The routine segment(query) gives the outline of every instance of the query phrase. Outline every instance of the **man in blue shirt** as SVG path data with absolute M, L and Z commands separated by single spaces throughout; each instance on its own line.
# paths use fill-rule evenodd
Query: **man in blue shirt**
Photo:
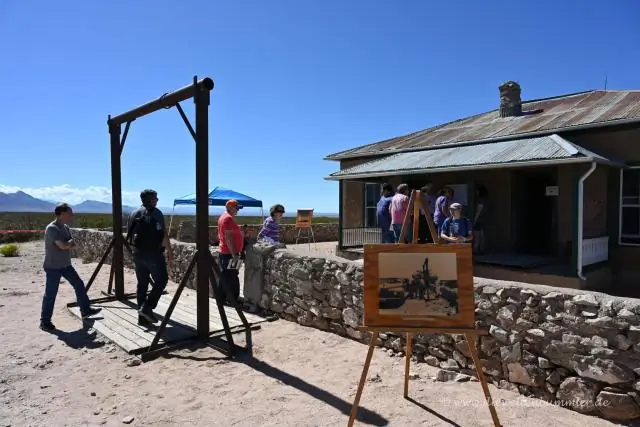
M 391 227 L 391 217 L 390 208 L 391 200 L 394 194 L 393 188 L 390 184 L 386 183 L 382 185 L 382 192 L 381 197 L 377 205 L 377 220 L 378 226 L 381 230 L 381 243 L 395 243 L 394 233 Z
M 452 216 L 445 219 L 442 225 L 440 237 L 448 243 L 467 243 L 473 241 L 472 228 L 472 222 L 467 218 L 462 216 L 462 205 L 458 203 L 452 203 L 449 208 Z

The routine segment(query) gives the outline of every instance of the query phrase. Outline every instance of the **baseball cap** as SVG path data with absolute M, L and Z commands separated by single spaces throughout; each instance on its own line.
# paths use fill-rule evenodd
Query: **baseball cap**
M 462 205 L 461 204 L 456 202 L 457 203 L 453 203 L 448 207 L 452 210 L 460 210 L 462 209 Z
M 225 206 L 226 208 L 235 207 L 233 208 L 241 209 L 242 207 L 237 200 L 233 199 L 226 201 Z

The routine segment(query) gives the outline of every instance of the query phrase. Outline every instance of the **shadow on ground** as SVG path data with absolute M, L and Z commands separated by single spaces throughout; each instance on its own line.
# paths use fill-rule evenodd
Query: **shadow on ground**
M 81 329 L 70 332 L 56 330 L 50 333 L 73 349 L 80 349 L 84 348 L 91 349 L 101 348 L 105 343 L 101 340 L 96 340 L 97 334 L 95 330 L 93 330 L 93 321 L 86 321 Z
M 172 358 L 185 359 L 197 361 L 214 361 L 218 363 L 225 363 L 232 362 L 241 363 L 267 376 L 277 380 L 333 407 L 348 416 L 351 414 L 352 402 L 348 402 L 329 392 L 305 381 L 300 378 L 283 371 L 278 368 L 245 353 L 239 353 L 233 359 L 226 356 L 215 356 L 199 357 L 192 354 L 167 354 L 163 357 Z M 375 426 L 389 426 L 389 421 L 379 414 L 363 407 L 359 407 L 356 419 L 362 423 Z M 195 353 L 202 348 L 216 348 L 204 343 L 193 343 L 189 347 L 188 351 Z

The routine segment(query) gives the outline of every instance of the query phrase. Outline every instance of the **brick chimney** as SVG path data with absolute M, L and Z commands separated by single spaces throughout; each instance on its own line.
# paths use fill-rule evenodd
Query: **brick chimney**
M 513 81 L 508 81 L 499 86 L 500 96 L 500 117 L 511 117 L 520 116 L 522 112 L 521 89 L 519 84 Z

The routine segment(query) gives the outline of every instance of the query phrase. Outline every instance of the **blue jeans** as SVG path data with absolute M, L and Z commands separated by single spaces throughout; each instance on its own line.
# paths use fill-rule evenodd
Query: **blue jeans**
M 41 322 L 50 322 L 52 317 L 61 278 L 65 278 L 73 288 L 76 295 L 76 299 L 82 313 L 87 313 L 90 307 L 89 299 L 86 292 L 84 283 L 72 265 L 61 269 L 45 269 L 46 276 L 45 291 L 42 302 L 41 317 Z
M 163 252 L 135 252 L 133 257 L 137 282 L 137 299 L 138 309 L 144 308 L 154 310 L 167 285 L 168 277 L 167 265 L 164 256 Z M 147 297 L 147 292 L 150 281 L 150 277 L 153 278 L 154 286 Z
M 402 224 L 392 224 L 393 231 L 394 235 L 394 239 L 395 243 L 399 243 L 400 236 L 402 228 Z M 410 222 L 409 225 L 405 238 L 408 243 L 412 243 L 412 232 L 413 234 L 412 222 Z
M 394 231 L 387 229 L 381 229 L 381 243 L 385 244 L 388 243 L 395 243 L 395 240 Z

